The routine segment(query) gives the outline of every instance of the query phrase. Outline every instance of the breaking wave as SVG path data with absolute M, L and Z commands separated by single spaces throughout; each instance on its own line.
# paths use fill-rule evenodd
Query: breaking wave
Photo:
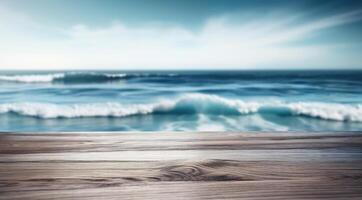
M 113 73 L 91 72 L 66 72 L 64 73 L 38 74 L 33 74 L 11 75 L 0 75 L 0 81 L 14 82 L 23 83 L 63 83 L 67 84 L 86 83 L 97 83 L 117 81 L 127 79 L 137 78 L 158 77 L 156 78 L 163 77 L 168 78 L 178 76 L 178 74 L 172 73 L 163 74 L 161 73 L 128 73 L 130 74 L 122 73 Z
M 94 82 L 95 83 L 120 80 L 124 78 L 128 75 L 126 74 L 118 74 L 106 73 L 86 72 L 73 72 L 69 73 L 64 73 L 42 74 L 35 74 L 13 75 L 1 75 L 0 77 L 0 81 L 18 82 L 25 83 L 43 83 L 51 82 L 74 83 L 90 83 Z
M 22 103 L 0 104 L 0 113 L 15 113 L 19 115 L 43 118 L 69 118 L 92 117 L 124 117 L 134 115 L 167 114 L 174 115 L 190 115 L 195 114 L 218 115 L 228 116 L 233 115 L 242 115 L 255 113 L 266 114 L 270 114 L 299 115 L 328 120 L 358 122 L 362 122 L 362 105 L 351 105 L 331 103 L 302 102 L 292 103 L 285 103 L 249 102 L 240 100 L 223 98 L 215 95 L 195 94 L 186 94 L 174 100 L 161 100 L 156 103 L 144 104 L 101 103 L 83 104 L 74 104 L 68 105 L 60 104 L 38 103 Z
M 0 78 L 1 81 L 21 82 L 28 83 L 36 83 L 47 82 L 51 82 L 55 80 L 56 79 L 60 79 L 65 77 L 65 74 L 63 73 L 55 73 L 57 74 L 53 74 L 31 75 L 1 75 Z

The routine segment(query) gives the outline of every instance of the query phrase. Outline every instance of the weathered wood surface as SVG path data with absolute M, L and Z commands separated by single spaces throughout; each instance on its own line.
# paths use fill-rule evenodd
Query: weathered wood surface
M 362 135 L 356 134 L 325 135 L 287 134 L 195 133 L 164 133 L 64 134 L 10 134 L 2 133 L 0 137 L 0 199 L 88 199 L 92 200 L 107 199 L 289 199 L 362 199 Z

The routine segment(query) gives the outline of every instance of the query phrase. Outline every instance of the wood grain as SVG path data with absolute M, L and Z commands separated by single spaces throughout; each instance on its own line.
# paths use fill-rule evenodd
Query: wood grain
M 362 199 L 362 135 L 343 133 L 338 134 L 274 133 L 112 133 L 32 134 L 21 134 L 1 133 L 0 138 L 0 199 L 149 199 Z

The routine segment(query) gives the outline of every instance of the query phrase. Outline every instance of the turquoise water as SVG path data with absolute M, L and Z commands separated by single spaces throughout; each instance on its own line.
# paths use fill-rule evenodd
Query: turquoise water
M 28 71 L 24 72 L 10 71 L 2 71 L 0 75 L 0 131 L 166 131 L 362 131 L 362 71 L 87 71 L 73 72 L 69 71 L 47 72 Z

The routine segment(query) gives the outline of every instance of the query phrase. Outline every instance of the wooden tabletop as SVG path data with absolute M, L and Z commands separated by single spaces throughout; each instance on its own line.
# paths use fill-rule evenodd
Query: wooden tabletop
M 91 200 L 106 199 L 191 199 L 310 199 L 362 199 L 362 133 L 340 133 L 336 134 L 320 133 L 160 133 L 100 133 L 36 134 L 0 133 L 0 199 L 87 199 Z

